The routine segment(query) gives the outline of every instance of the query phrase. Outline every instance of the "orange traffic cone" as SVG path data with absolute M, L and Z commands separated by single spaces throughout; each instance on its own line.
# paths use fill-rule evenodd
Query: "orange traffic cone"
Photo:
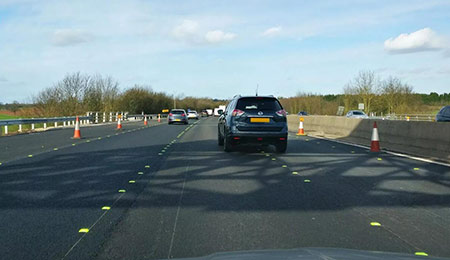
M 298 133 L 295 135 L 305 135 L 304 129 L 303 127 L 303 123 L 304 119 L 305 118 L 301 117 L 300 118 Z
M 144 116 L 144 125 L 147 126 L 148 125 L 147 116 Z
M 162 122 L 161 121 L 161 117 L 159 113 L 158 115 L 158 123 Z
M 373 127 L 373 129 L 371 141 L 371 147 L 370 151 L 373 152 L 380 152 L 380 148 L 379 139 L 378 131 L 376 122 L 374 122 Z
M 79 120 L 78 116 L 77 115 L 76 120 L 74 134 L 73 138 L 76 139 L 80 139 L 81 137 L 80 129 Z
M 122 126 L 120 117 L 118 118 L 117 129 L 122 129 Z

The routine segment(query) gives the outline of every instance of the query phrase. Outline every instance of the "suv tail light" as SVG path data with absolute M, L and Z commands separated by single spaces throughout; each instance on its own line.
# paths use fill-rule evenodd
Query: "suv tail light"
M 238 109 L 234 109 L 232 113 L 232 116 L 240 116 L 244 114 L 244 111 Z
M 278 111 L 275 113 L 279 116 L 287 117 L 286 116 L 287 114 L 285 110 L 283 109 Z
M 184 113 L 180 115 L 183 117 L 186 116 Z
M 173 114 L 171 113 L 169 113 L 169 116 L 173 116 Z

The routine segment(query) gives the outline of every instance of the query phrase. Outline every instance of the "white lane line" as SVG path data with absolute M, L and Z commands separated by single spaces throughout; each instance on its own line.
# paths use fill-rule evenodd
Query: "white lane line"
M 428 163 L 435 164 L 447 167 L 450 167 L 450 164 L 436 161 L 429 159 L 413 156 L 400 153 L 384 150 L 381 151 L 384 153 L 390 154 L 392 155 L 411 159 Z M 334 139 L 329 139 L 324 137 L 314 136 L 307 136 L 310 137 L 330 141 L 342 144 L 348 145 L 365 149 L 370 150 L 370 147 L 362 145 L 352 143 L 343 141 L 339 141 Z
M 184 192 L 186 181 L 187 173 L 189 170 L 190 165 L 188 164 L 185 169 L 184 175 L 184 179 L 182 189 L 178 203 L 178 206 L 174 224 L 171 240 L 167 259 L 171 258 L 172 248 L 173 248 L 174 238 L 176 230 L 178 219 L 181 207 L 181 204 Z

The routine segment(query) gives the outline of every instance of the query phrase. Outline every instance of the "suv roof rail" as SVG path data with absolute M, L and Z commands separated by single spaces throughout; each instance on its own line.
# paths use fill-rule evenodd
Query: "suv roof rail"
M 238 94 L 234 96 L 233 97 L 233 98 L 240 97 L 242 95 Z

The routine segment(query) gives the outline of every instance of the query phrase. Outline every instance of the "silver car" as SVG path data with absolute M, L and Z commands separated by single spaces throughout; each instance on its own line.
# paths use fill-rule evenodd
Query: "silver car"
M 345 115 L 349 118 L 360 118 L 365 119 L 369 118 L 363 111 L 357 110 L 352 110 L 350 111 Z
M 188 124 L 188 120 L 186 111 L 183 109 L 172 109 L 169 114 L 168 117 L 168 124 L 177 123 L 179 123 Z

